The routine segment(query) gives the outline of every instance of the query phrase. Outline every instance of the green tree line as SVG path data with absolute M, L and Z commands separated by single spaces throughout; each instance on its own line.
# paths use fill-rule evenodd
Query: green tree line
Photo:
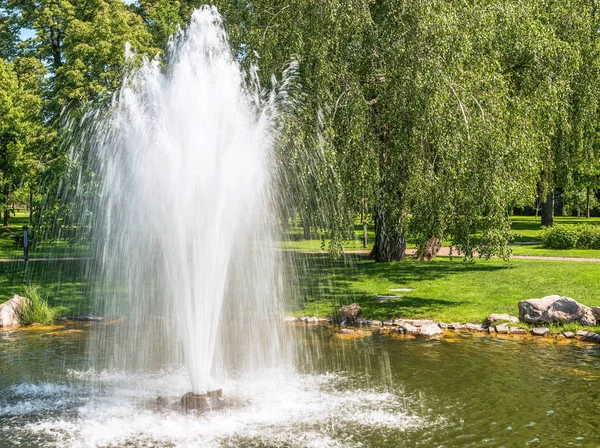
M 561 201 L 588 214 L 600 185 L 600 155 L 597 141 L 600 61 L 598 39 L 600 28 L 596 0 L 332 0 L 324 2 L 258 0 L 254 1 L 215 0 L 227 26 L 232 47 L 242 67 L 260 66 L 261 84 L 267 88 L 294 63 L 294 88 L 290 93 L 294 107 L 280 116 L 277 155 L 281 221 L 299 219 L 308 234 L 317 230 L 328 238 L 331 252 L 341 251 L 357 216 L 372 216 L 377 232 L 372 257 L 380 262 L 403 259 L 407 241 L 414 241 L 422 252 L 433 241 L 449 240 L 469 258 L 474 254 L 507 256 L 510 233 L 510 209 L 528 206 L 540 211 L 542 224 L 551 226 L 556 192 L 561 192 Z M 70 135 L 63 125 L 66 114 L 76 120 L 90 106 L 109 100 L 126 72 L 125 45 L 129 45 L 138 58 L 160 55 L 179 26 L 185 27 L 199 1 L 141 0 L 128 5 L 121 0 L 0 0 L 0 200 L 7 225 L 9 204 L 19 194 L 28 198 L 35 224 L 51 233 L 67 225 L 68 201 L 55 200 L 69 162 L 65 147 Z M 33 37 L 21 40 L 21 29 L 33 30 Z

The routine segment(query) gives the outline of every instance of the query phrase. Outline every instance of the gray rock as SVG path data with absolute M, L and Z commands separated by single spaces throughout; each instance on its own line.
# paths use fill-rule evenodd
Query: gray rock
M 287 316 L 282 319 L 282 321 L 285 323 L 291 323 L 298 322 L 299 319 L 295 317 L 291 316 Z
M 432 320 L 426 319 L 404 319 L 404 323 L 405 322 L 417 327 L 425 326 L 427 325 L 434 324 L 436 323 Z
M 368 320 L 367 323 L 370 326 L 377 327 L 381 327 L 383 325 L 381 321 L 375 320 Z
M 486 321 L 485 321 L 487 325 L 495 325 L 496 323 L 505 322 L 517 324 L 519 323 L 519 319 L 518 317 L 507 314 L 490 314 L 486 319 Z
M 29 303 L 28 299 L 15 294 L 12 298 L 0 305 L 0 328 L 7 327 L 19 327 L 21 324 L 20 320 L 24 309 Z
M 542 327 L 540 328 L 533 328 L 532 330 L 532 334 L 538 336 L 544 336 L 549 334 L 550 332 L 549 328 Z
M 355 330 L 351 329 L 343 328 L 339 330 L 340 335 L 341 334 L 351 334 L 355 332 Z
M 345 305 L 340 308 L 339 311 L 340 318 L 342 322 L 353 323 L 362 315 L 362 308 L 358 304 L 354 303 L 349 305 Z
M 596 320 L 590 307 L 580 304 L 571 298 L 555 295 L 537 299 L 533 299 L 521 301 L 518 304 L 520 320 L 530 323 L 553 323 L 551 322 L 565 323 L 577 321 L 584 325 L 596 325 Z
M 588 336 L 589 331 L 585 330 L 578 330 L 576 334 L 578 336 L 576 337 L 580 337 L 584 338 Z
M 309 317 L 306 321 L 307 324 L 316 324 L 320 321 L 319 320 L 317 317 L 313 316 L 311 317 Z
M 524 335 L 529 334 L 529 332 L 523 328 L 511 326 L 509 330 L 510 332 L 510 334 L 519 334 Z
M 591 307 L 592 313 L 596 319 L 597 322 L 600 322 L 600 306 L 593 306 Z
M 448 326 L 449 329 L 454 330 L 459 330 L 464 329 L 464 325 L 460 324 L 461 323 L 453 322 L 455 323 L 450 323 Z
M 491 326 L 487 328 L 487 332 L 490 334 L 496 334 L 496 331 L 494 327 L 492 326 Z
M 441 329 L 448 329 L 448 324 L 441 322 L 439 322 L 438 325 Z
M 485 332 L 486 330 L 486 328 L 481 324 L 476 324 L 468 323 L 464 325 L 464 329 L 471 332 Z
M 561 333 L 568 339 L 571 339 L 575 337 L 575 333 L 570 331 L 569 331 Z
M 383 325 L 386 326 L 392 326 L 394 325 L 393 320 L 387 320 L 383 322 Z
M 401 319 L 394 319 L 393 321 L 393 325 L 399 326 L 404 324 L 405 322 L 405 320 Z
M 321 323 L 331 323 L 331 318 L 318 318 L 318 322 Z
M 406 323 L 398 327 L 404 334 L 418 335 L 419 333 L 419 327 L 414 326 L 408 323 Z
M 497 333 L 502 334 L 508 334 L 509 332 L 509 326 L 507 323 L 503 323 L 495 326 Z
M 369 324 L 369 321 L 365 319 L 356 319 L 354 323 L 360 326 L 365 326 Z
M 419 327 L 419 335 L 423 337 L 429 338 L 436 337 L 442 334 L 443 333 L 442 329 L 440 329 L 438 325 L 434 323 L 426 325 Z

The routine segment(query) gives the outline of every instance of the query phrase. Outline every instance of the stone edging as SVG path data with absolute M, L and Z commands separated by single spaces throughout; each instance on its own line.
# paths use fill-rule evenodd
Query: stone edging
M 600 343 L 600 333 L 584 330 L 580 330 L 576 332 L 567 331 L 555 334 L 551 333 L 548 327 L 539 327 L 533 328 L 529 331 L 520 327 L 506 323 L 491 324 L 491 325 L 467 323 L 466 324 L 456 323 L 449 324 L 425 319 L 398 319 L 382 321 L 374 320 L 358 319 L 351 325 L 342 325 L 339 331 L 340 334 L 350 334 L 356 331 L 348 326 L 360 329 L 367 329 L 373 333 L 411 335 L 426 338 L 437 338 L 445 332 L 460 332 L 515 335 L 529 335 L 533 336 L 560 339 L 572 339 L 590 342 Z M 292 317 L 285 317 L 282 322 L 290 324 L 305 324 L 309 325 L 322 324 L 332 324 L 332 318 L 318 318 L 314 316 L 305 316 L 300 318 Z

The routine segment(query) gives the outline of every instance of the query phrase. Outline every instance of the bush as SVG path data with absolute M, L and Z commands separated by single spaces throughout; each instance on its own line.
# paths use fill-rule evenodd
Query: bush
M 29 300 L 29 305 L 24 308 L 21 318 L 21 325 L 30 325 L 34 323 L 40 323 L 45 324 L 50 323 L 55 319 L 56 311 L 48 305 L 47 300 L 42 297 L 39 286 L 35 285 L 30 285 L 25 288 L 24 296 Z
M 592 225 L 556 225 L 556 226 L 544 228 L 541 235 L 545 247 L 552 249 L 600 249 L 600 226 Z

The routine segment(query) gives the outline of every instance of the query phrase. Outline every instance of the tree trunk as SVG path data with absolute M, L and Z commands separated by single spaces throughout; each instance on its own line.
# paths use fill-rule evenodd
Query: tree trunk
M 29 192 L 29 223 L 31 226 L 33 219 L 33 191 L 31 186 L 30 185 Z
M 589 219 L 590 217 L 590 188 L 591 187 L 587 186 L 586 191 L 586 218 Z
M 305 219 L 302 219 L 303 234 L 303 238 L 307 240 L 310 239 L 311 239 L 310 227 L 308 223 Z
M 400 227 L 397 221 L 389 218 L 386 214 L 375 210 L 374 214 L 375 226 L 375 240 L 374 245 L 369 257 L 377 262 L 385 262 L 398 261 L 403 259 L 406 251 L 406 240 L 404 232 L 397 231 Z
M 10 187 L 7 184 L 4 188 L 4 192 L 5 200 L 3 211 L 3 226 L 8 228 L 9 224 L 10 212 L 9 206 Z
M 549 226 L 553 226 L 554 208 L 554 192 L 550 191 L 547 196 L 545 201 L 542 203 L 541 212 L 541 225 L 549 227 Z

